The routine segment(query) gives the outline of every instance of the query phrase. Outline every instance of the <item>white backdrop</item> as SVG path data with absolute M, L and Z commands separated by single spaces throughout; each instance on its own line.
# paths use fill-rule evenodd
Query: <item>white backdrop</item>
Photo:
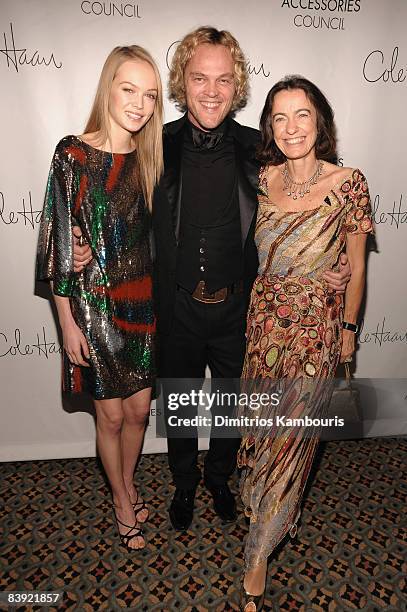
M 60 357 L 57 333 L 49 302 L 34 294 L 34 264 L 38 225 L 47 174 L 55 144 L 63 135 L 82 133 L 103 62 L 113 46 L 138 43 L 149 49 L 157 61 L 165 83 L 167 78 L 167 64 L 177 40 L 194 27 L 207 24 L 230 30 L 239 40 L 250 64 L 252 97 L 248 105 L 236 118 L 241 122 L 256 128 L 264 99 L 273 83 L 287 73 L 301 73 L 323 88 L 335 110 L 343 165 L 361 167 L 368 178 L 374 206 L 379 249 L 369 256 L 367 301 L 357 360 L 356 376 L 369 379 L 376 392 L 376 406 L 364 435 L 407 433 L 406 403 L 407 353 L 406 237 L 407 219 L 405 144 L 407 137 L 406 109 L 407 49 L 405 34 L 407 3 L 403 0 L 225 0 L 142 0 L 136 2 L 63 0 L 2 0 L 0 10 L 1 155 L 0 182 L 1 313 L 0 318 L 1 449 L 0 460 L 15 460 L 95 455 L 93 417 L 73 402 L 62 403 L 60 391 Z M 143 452 L 164 451 L 166 442 L 154 438 L 155 423 L 152 417 Z M 166 102 L 166 120 L 176 119 L 179 114 L 171 104 Z

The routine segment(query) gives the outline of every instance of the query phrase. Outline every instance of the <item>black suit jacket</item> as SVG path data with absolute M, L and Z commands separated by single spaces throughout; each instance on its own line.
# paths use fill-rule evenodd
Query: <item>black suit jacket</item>
M 185 117 L 165 125 L 163 133 L 164 161 L 164 174 L 155 192 L 153 206 L 154 268 L 154 288 L 158 330 L 159 334 L 168 334 L 171 328 L 176 288 L 176 262 L 179 231 L 182 182 L 182 154 Z M 244 283 L 246 296 L 248 302 L 253 282 L 257 274 L 258 264 L 257 250 L 254 241 L 254 234 L 257 206 L 257 190 L 260 164 L 255 158 L 255 150 L 259 140 L 259 131 L 243 126 L 230 119 L 230 130 L 235 142 L 238 177 L 238 192 L 244 260 Z

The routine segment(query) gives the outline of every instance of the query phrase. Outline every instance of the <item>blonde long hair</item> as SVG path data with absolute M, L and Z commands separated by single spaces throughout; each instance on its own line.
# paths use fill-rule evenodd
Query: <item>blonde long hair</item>
M 111 142 L 111 137 L 109 129 L 109 99 L 113 80 L 119 68 L 125 61 L 132 60 L 145 61 L 153 68 L 157 82 L 158 93 L 153 114 L 150 119 L 142 129 L 133 135 L 138 162 L 138 176 L 145 200 L 151 211 L 154 187 L 158 182 L 163 171 L 162 129 L 163 121 L 163 97 L 161 80 L 157 65 L 148 51 L 137 45 L 115 47 L 107 57 L 102 70 L 92 108 L 83 133 L 99 132 L 99 140 L 101 145 L 107 142 Z
M 180 42 L 177 47 L 172 60 L 169 77 L 169 98 L 175 101 L 180 110 L 186 111 L 186 99 L 184 77 L 185 68 L 195 52 L 197 45 L 204 44 L 221 45 L 227 48 L 231 53 L 234 63 L 234 75 L 236 90 L 231 111 L 242 108 L 247 102 L 249 91 L 249 77 L 247 67 L 247 61 L 241 48 L 237 41 L 229 31 L 225 30 L 220 31 L 213 27 L 209 26 L 202 26 L 186 35 Z

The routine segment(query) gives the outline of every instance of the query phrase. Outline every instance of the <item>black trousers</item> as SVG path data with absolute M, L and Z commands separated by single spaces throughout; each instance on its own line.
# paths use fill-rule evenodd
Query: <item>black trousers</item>
M 159 377 L 165 379 L 194 379 L 191 383 L 195 386 L 204 379 L 206 366 L 210 368 L 212 379 L 230 379 L 230 382 L 225 380 L 225 388 L 231 389 L 231 379 L 239 379 L 242 371 L 245 349 L 246 301 L 242 293 L 230 294 L 224 302 L 216 304 L 207 304 L 196 301 L 189 293 L 183 290 L 177 290 L 174 308 L 174 320 L 170 335 L 161 335 L 159 341 Z M 172 436 L 168 433 L 168 448 L 169 466 L 172 473 L 175 486 L 179 488 L 194 488 L 200 480 L 201 476 L 197 463 L 198 451 L 198 436 L 178 438 Z M 236 467 L 236 455 L 240 440 L 236 437 L 217 437 L 211 436 L 204 466 L 204 481 L 207 486 L 217 486 L 225 484 Z M 170 414 L 166 397 L 176 386 L 176 381 L 172 382 L 168 381 L 163 385 L 164 413 L 166 420 Z M 196 415 L 197 408 L 191 405 L 183 409 L 182 413 L 192 417 Z M 232 406 L 229 411 L 230 417 L 234 411 Z

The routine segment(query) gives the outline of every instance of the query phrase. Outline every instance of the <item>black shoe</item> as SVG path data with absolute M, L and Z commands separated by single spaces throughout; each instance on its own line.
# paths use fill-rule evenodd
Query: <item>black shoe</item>
M 231 523 L 235 521 L 237 517 L 235 500 L 228 485 L 224 484 L 219 486 L 212 486 L 206 485 L 208 490 L 212 494 L 214 503 L 214 509 L 216 513 L 221 519 L 223 523 Z
M 114 515 L 118 526 L 118 531 L 121 542 L 124 547 L 129 551 L 135 551 L 140 550 L 145 547 L 145 542 L 142 529 L 139 526 L 137 519 L 133 525 L 128 525 L 119 520 L 116 513 L 114 503 L 112 506 Z M 129 542 L 135 537 L 139 537 L 142 541 L 141 545 L 135 548 L 129 546 Z M 127 532 L 124 534 L 120 532 L 119 525 L 127 528 Z
M 172 525 L 176 531 L 186 531 L 191 525 L 193 517 L 194 501 L 196 489 L 182 489 L 176 488 L 169 510 L 169 514 Z

